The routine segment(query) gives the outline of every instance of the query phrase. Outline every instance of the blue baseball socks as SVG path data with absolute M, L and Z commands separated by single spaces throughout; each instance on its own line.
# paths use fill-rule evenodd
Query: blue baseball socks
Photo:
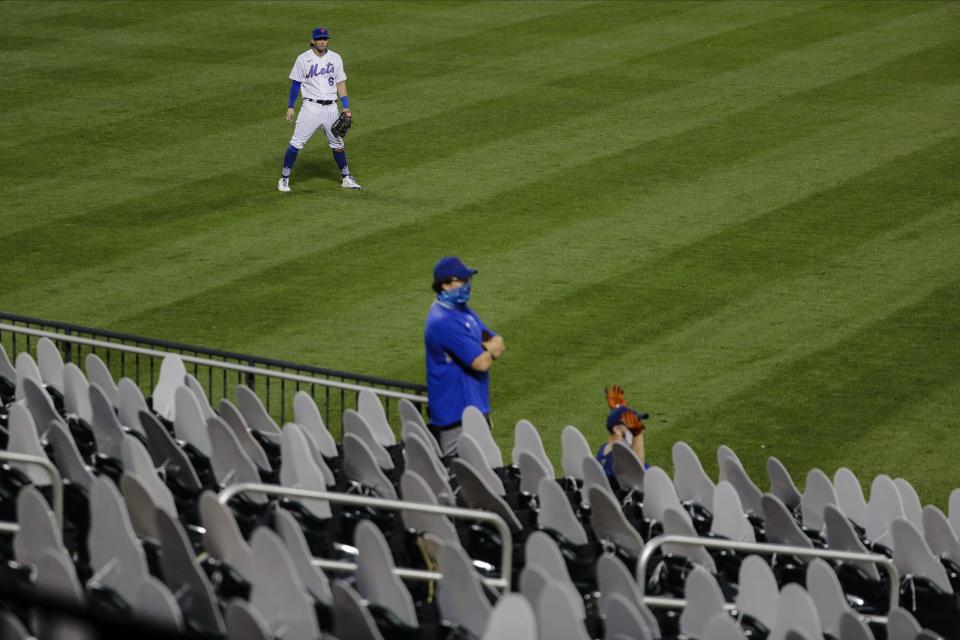
M 336 162 L 341 171 L 342 176 L 345 177 L 351 174 L 350 173 L 347 164 L 347 159 L 345 150 L 333 150 L 333 155 Z
M 288 178 L 290 177 L 293 165 L 297 157 L 299 149 L 289 144 L 285 153 L 283 163 L 283 168 L 281 173 L 281 177 Z

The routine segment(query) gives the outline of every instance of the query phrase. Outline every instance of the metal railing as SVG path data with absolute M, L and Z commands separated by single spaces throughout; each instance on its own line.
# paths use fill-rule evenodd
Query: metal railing
M 256 392 L 269 412 L 282 424 L 290 417 L 293 395 L 302 390 L 310 394 L 318 406 L 328 428 L 342 427 L 341 419 L 344 409 L 357 407 L 357 391 L 368 388 L 380 397 L 389 416 L 395 409 L 398 399 L 406 398 L 423 411 L 427 404 L 426 385 L 370 376 L 196 346 L 0 312 L 0 341 L 13 359 L 19 351 L 34 352 L 36 339 L 47 337 L 56 343 L 65 362 L 72 362 L 83 368 L 86 355 L 93 352 L 103 360 L 116 378 L 130 377 L 148 397 L 156 384 L 163 357 L 170 353 L 180 355 L 192 375 L 201 383 L 214 407 L 221 398 L 234 398 L 237 384 L 244 384 Z
M 22 464 L 38 466 L 45 470 L 51 480 L 52 506 L 55 518 L 59 527 L 63 529 L 63 485 L 60 473 L 49 459 L 42 457 L 6 451 L 0 451 L 0 461 L 5 461 Z M 21 529 L 17 522 L 0 522 L 0 532 L 15 533 Z
M 684 608 L 688 602 L 684 599 L 646 595 L 646 582 L 647 568 L 654 553 L 663 545 L 671 544 L 730 550 L 749 553 L 800 556 L 847 561 L 868 562 L 880 565 L 888 575 L 890 587 L 890 612 L 899 605 L 899 576 L 892 560 L 880 554 L 876 554 L 762 543 L 750 543 L 719 539 L 674 535 L 662 535 L 648 542 L 641 553 L 638 564 L 637 573 L 640 592 L 644 603 L 651 607 L 670 608 Z M 865 619 L 885 624 L 887 616 L 863 615 Z M 725 603 L 725 607 L 729 610 L 736 608 L 730 603 Z
M 335 492 L 306 490 L 256 483 L 241 483 L 224 488 L 218 495 L 218 501 L 224 505 L 235 496 L 247 492 L 255 492 L 268 495 L 321 500 L 334 503 L 355 505 L 394 511 L 408 511 L 488 523 L 496 527 L 501 537 L 502 548 L 499 578 L 480 578 L 489 586 L 509 591 L 512 567 L 512 534 L 505 521 L 497 514 L 485 511 L 376 498 Z M 403 579 L 419 581 L 442 581 L 442 574 L 438 572 L 397 567 L 394 572 Z M 326 570 L 349 572 L 356 571 L 357 565 L 353 562 L 314 558 L 311 564 Z

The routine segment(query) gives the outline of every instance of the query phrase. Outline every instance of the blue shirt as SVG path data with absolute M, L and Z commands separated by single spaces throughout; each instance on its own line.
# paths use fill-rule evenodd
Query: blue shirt
M 460 308 L 435 301 L 428 312 L 425 325 L 426 370 L 429 401 L 430 424 L 437 427 L 447 427 L 461 422 L 463 410 L 468 406 L 474 406 L 485 414 L 489 413 L 489 373 L 476 371 L 470 368 L 470 364 L 484 352 L 482 341 L 483 332 L 487 331 L 494 335 L 469 307 Z

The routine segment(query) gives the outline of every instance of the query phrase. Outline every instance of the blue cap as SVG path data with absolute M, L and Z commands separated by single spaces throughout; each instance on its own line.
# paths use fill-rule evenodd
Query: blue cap
M 328 29 L 324 27 L 318 27 L 313 30 L 312 35 L 313 40 L 325 39 L 329 39 L 330 37 Z
M 445 256 L 436 263 L 433 274 L 435 282 L 442 282 L 450 278 L 457 278 L 461 280 L 466 280 L 479 271 L 467 267 L 459 257 L 453 256 Z
M 624 415 L 628 413 L 635 413 L 640 420 L 643 420 L 649 418 L 649 414 L 645 413 L 639 413 L 627 406 L 621 405 L 611 410 L 607 419 L 607 428 L 610 432 L 616 425 L 621 423 Z

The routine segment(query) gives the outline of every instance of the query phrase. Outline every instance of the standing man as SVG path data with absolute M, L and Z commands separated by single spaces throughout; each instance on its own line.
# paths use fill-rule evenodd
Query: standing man
M 502 355 L 505 349 L 503 339 L 486 327 L 475 312 L 467 306 L 471 293 L 471 280 L 477 270 L 468 268 L 459 257 L 447 256 L 439 260 L 434 267 L 432 287 L 437 296 L 427 315 L 425 328 L 426 365 L 430 420 L 429 429 L 438 441 L 444 456 L 456 454 L 457 443 L 462 429 L 462 415 L 465 408 L 472 405 L 488 416 L 490 411 L 489 392 L 489 371 L 494 361 Z
M 290 192 L 289 181 L 293 165 L 299 152 L 318 129 L 322 127 L 342 176 L 342 187 L 355 190 L 362 189 L 349 172 L 343 138 L 331 129 L 340 116 L 337 105 L 338 96 L 345 118 L 352 119 L 345 83 L 346 77 L 341 56 L 327 49 L 329 31 L 324 27 L 318 27 L 312 31 L 311 47 L 297 58 L 289 75 L 291 82 L 286 120 L 294 123 L 294 106 L 298 94 L 303 93 L 303 102 L 296 123 L 294 133 L 284 156 L 282 172 L 278 184 L 279 192 Z

